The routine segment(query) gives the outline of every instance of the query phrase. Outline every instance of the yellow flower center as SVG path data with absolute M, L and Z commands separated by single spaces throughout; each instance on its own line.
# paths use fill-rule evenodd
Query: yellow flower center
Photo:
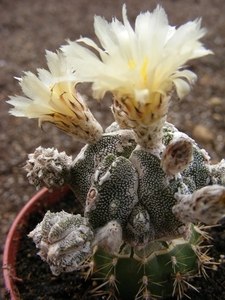
M 147 67 L 149 58 L 147 57 L 145 57 L 144 61 L 141 68 L 140 72 L 143 80 L 144 86 L 145 88 L 147 85 Z M 128 67 L 130 70 L 134 70 L 136 68 L 136 64 L 134 60 L 135 59 L 130 59 L 129 62 Z
M 129 64 L 128 66 L 130 70 L 132 70 L 136 68 L 136 65 L 134 60 L 132 59 L 130 59 Z
M 141 75 L 144 82 L 144 86 L 146 87 L 147 83 L 147 71 L 148 57 L 145 57 L 144 61 L 142 65 L 141 71 Z

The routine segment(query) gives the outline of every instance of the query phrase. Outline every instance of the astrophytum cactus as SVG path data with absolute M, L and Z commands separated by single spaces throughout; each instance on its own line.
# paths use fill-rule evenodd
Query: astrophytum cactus
M 200 26 L 200 20 L 189 22 L 177 29 L 168 25 L 167 17 L 163 9 L 159 6 L 151 13 L 140 14 L 136 20 L 134 31 L 129 23 L 124 5 L 123 10 L 123 24 L 116 19 L 109 23 L 101 17 L 95 17 L 95 31 L 103 48 L 99 48 L 91 39 L 83 38 L 64 47 L 55 54 L 50 52 L 46 54 L 50 71 L 38 70 L 38 77 L 27 72 L 19 82 L 27 97 L 15 96 L 10 99 L 9 103 L 15 106 L 12 110 L 12 114 L 32 118 L 39 118 L 39 126 L 45 121 L 51 122 L 64 131 L 87 144 L 74 160 L 63 152 L 59 153 L 56 149 L 46 149 L 39 147 L 34 154 L 30 154 L 26 166 L 29 181 L 38 188 L 45 186 L 51 190 L 69 184 L 84 209 L 84 213 L 75 215 L 64 212 L 52 213 L 48 211 L 43 220 L 29 235 L 34 241 L 43 260 L 47 261 L 53 274 L 57 275 L 63 272 L 73 271 L 87 278 L 90 277 L 99 283 L 90 291 L 90 296 L 107 294 L 109 299 L 157 299 L 172 295 L 180 299 L 188 293 L 188 289 L 197 289 L 188 281 L 197 275 L 207 277 L 206 269 L 216 265 L 204 245 L 204 239 L 210 239 L 204 228 L 217 223 L 225 215 L 225 161 L 212 165 L 206 151 L 199 148 L 195 141 L 166 121 L 168 107 L 172 93 L 177 93 L 179 98 L 185 97 L 196 78 L 195 73 L 181 68 L 188 60 L 210 54 L 198 40 L 206 33 Z M 77 82 L 93 82 L 93 97 L 102 98 L 107 91 L 113 93 L 113 103 L 111 109 L 116 121 L 103 132 L 102 127 L 93 116 L 82 98 L 75 89 Z M 92 53 L 91 47 L 100 55 Z

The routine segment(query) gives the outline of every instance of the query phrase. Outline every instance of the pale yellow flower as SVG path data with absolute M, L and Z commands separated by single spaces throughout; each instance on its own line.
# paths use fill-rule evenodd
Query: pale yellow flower
M 100 125 L 95 119 L 90 111 L 85 104 L 81 96 L 77 92 L 75 88 L 76 83 L 72 69 L 68 67 L 68 65 L 63 54 L 59 52 L 58 53 L 54 53 L 47 51 L 46 55 L 49 71 L 42 69 L 38 69 L 38 77 L 34 74 L 30 72 L 25 72 L 24 76 L 18 80 L 26 97 L 20 96 L 11 96 L 8 102 L 15 107 L 10 110 L 11 115 L 32 118 L 38 118 L 40 127 L 44 121 L 50 122 L 68 134 L 74 136 L 79 140 L 86 143 L 94 143 L 102 136 L 102 129 Z
M 93 96 L 99 99 L 103 97 L 107 91 L 112 92 L 116 99 L 117 106 L 132 120 L 137 120 L 146 125 L 153 122 L 162 117 L 167 113 L 169 97 L 166 97 L 175 89 L 179 98 L 184 97 L 190 90 L 190 86 L 196 81 L 196 75 L 191 71 L 181 68 L 188 60 L 204 56 L 212 52 L 205 49 L 199 39 L 205 35 L 206 31 L 201 25 L 201 20 L 199 19 L 187 23 L 177 29 L 174 27 L 169 26 L 166 13 L 160 5 L 151 14 L 150 12 L 142 13 L 136 18 L 135 29 L 132 28 L 127 17 L 125 4 L 122 11 L 123 15 L 123 24 L 116 19 L 109 23 L 103 17 L 95 16 L 94 25 L 95 32 L 101 44 L 101 48 L 92 40 L 88 38 L 81 38 L 75 42 L 68 41 L 69 45 L 62 46 L 62 50 L 65 54 L 69 63 L 73 66 L 80 81 L 87 82 L 93 82 Z

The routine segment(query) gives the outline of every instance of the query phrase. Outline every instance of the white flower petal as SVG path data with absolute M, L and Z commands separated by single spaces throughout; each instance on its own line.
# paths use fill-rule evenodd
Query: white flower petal
M 157 7 L 152 14 L 149 12 L 143 13 L 138 16 L 136 20 L 135 27 L 135 32 L 138 39 L 138 43 L 140 51 L 144 52 L 142 56 L 148 56 L 150 51 L 153 58 L 159 55 L 159 48 L 161 51 L 164 46 L 167 35 L 172 33 L 169 31 L 170 27 L 168 24 L 167 16 L 165 12 L 161 6 L 157 6 Z
M 186 79 L 190 82 L 188 83 L 193 84 L 195 83 L 197 79 L 197 75 L 193 72 L 189 70 L 183 70 L 181 71 L 177 71 L 174 76 L 182 78 L 181 77 L 187 78 Z M 172 75 L 171 77 L 173 77 Z
M 9 112 L 13 115 L 16 116 L 22 117 L 25 116 L 24 113 L 28 106 L 33 103 L 33 101 L 25 97 L 19 96 L 9 96 L 10 100 L 7 101 L 9 104 L 14 106 L 14 108 L 11 108 Z
M 112 30 L 111 26 L 106 20 L 99 16 L 95 16 L 94 23 L 94 27 L 96 35 L 98 38 L 104 50 L 105 49 L 113 49 L 117 43 L 117 40 L 116 35 Z
M 101 49 L 100 49 L 94 41 L 88 38 L 79 38 L 81 39 L 77 40 L 77 42 L 82 42 L 84 43 L 90 47 L 91 47 L 97 51 L 98 51 L 99 55 L 100 55 L 102 60 L 105 61 L 107 59 L 108 55 Z
M 138 91 L 148 90 L 149 99 L 146 99 L 146 103 L 150 103 L 159 97 L 150 98 L 156 92 L 165 95 L 169 94 L 173 88 L 172 81 L 178 89 L 179 96 L 184 95 L 190 90 L 187 83 L 194 84 L 196 77 L 193 72 L 180 71 L 180 69 L 188 60 L 209 54 L 212 52 L 205 49 L 199 39 L 206 34 L 206 30 L 201 25 L 201 19 L 186 23 L 179 28 L 169 26 L 167 16 L 163 8 L 159 4 L 152 13 L 148 12 L 140 14 L 136 19 L 135 26 L 135 31 L 131 26 L 127 17 L 126 5 L 124 5 L 122 11 L 123 23 L 114 18 L 111 23 L 98 16 L 95 17 L 94 26 L 96 34 L 102 47 L 101 49 L 90 39 L 84 38 L 77 41 L 83 42 L 88 46 L 99 53 L 100 57 L 96 56 L 92 51 L 76 43 L 69 42 L 69 45 L 61 47 L 65 54 L 69 63 L 74 67 L 78 80 L 86 82 L 93 82 L 93 93 L 94 97 L 103 97 L 106 92 L 109 91 L 122 97 L 128 97 L 134 101 Z M 180 78 L 184 78 L 188 81 L 186 82 Z
M 95 77 L 95 74 L 103 73 L 102 71 L 105 66 L 104 64 L 93 52 L 86 48 L 76 42 L 74 42 L 68 41 L 70 45 L 62 46 L 62 48 L 61 48 L 65 54 L 66 55 L 68 64 L 72 66 L 76 71 L 75 78 L 76 76 L 78 82 L 87 81 L 85 82 L 92 81 L 91 79 Z
M 195 21 L 189 22 L 179 27 L 171 38 L 166 45 L 165 50 L 172 54 L 173 52 L 176 57 L 172 60 L 176 61 L 176 67 L 181 66 L 189 60 L 212 53 L 212 52 L 204 48 L 199 40 L 199 39 L 203 37 L 207 32 L 205 28 L 200 28 L 201 23 L 201 19 L 196 19 Z
M 149 91 L 148 89 L 145 89 L 141 90 L 135 90 L 135 99 L 137 99 L 137 101 L 143 104 L 146 103 L 147 99 L 148 101 L 149 95 Z
M 47 52 L 46 55 L 49 71 L 42 69 L 38 69 L 38 77 L 34 74 L 30 72 L 26 72 L 19 82 L 26 97 L 17 96 L 11 97 L 8 103 L 15 106 L 15 107 L 10 110 L 10 113 L 16 116 L 25 116 L 29 118 L 37 118 L 39 122 L 39 126 L 42 126 L 43 122 L 47 121 L 52 123 L 56 126 L 70 135 L 74 136 L 79 140 L 86 143 L 94 143 L 102 136 L 102 129 L 100 125 L 95 119 L 85 104 L 81 96 L 77 93 L 75 88 L 76 82 L 76 77 L 73 73 L 73 68 L 70 67 L 65 59 L 65 55 L 59 52 L 56 54 L 51 52 Z
M 173 80 L 173 81 L 176 87 L 177 94 L 180 99 L 181 99 L 188 94 L 190 90 L 190 86 L 185 80 L 178 78 L 176 79 Z
M 57 54 L 50 51 L 46 51 L 46 57 L 47 63 L 50 73 L 54 77 L 59 77 L 62 73 L 62 71 L 65 71 L 65 62 L 63 67 L 63 57 L 62 53 L 57 53 Z
M 37 69 L 39 79 L 43 82 L 48 86 L 53 86 L 55 83 L 55 79 L 50 72 L 44 69 Z
M 44 101 L 45 98 L 50 96 L 50 90 L 48 86 L 44 85 L 43 84 L 39 78 L 34 74 L 30 72 L 25 72 L 20 83 L 20 84 L 25 95 L 29 98 L 34 100 L 43 99 L 40 101 Z

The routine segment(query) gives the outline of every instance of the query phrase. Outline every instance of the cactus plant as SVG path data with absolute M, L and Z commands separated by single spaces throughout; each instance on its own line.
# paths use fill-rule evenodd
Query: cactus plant
M 39 119 L 39 125 L 47 121 L 86 144 L 74 160 L 64 152 L 59 153 L 56 149 L 37 148 L 29 157 L 25 167 L 29 181 L 38 188 L 45 186 L 50 190 L 69 185 L 85 210 L 76 216 L 65 212 L 52 213 L 47 212 L 43 220 L 29 235 L 40 250 L 38 255 L 50 265 L 52 273 L 57 275 L 63 272 L 75 271 L 86 278 L 90 277 L 98 283 L 89 293 L 93 296 L 107 294 L 109 299 L 158 299 L 172 295 L 180 299 L 187 294 L 189 288 L 197 290 L 189 281 L 192 277 L 201 276 L 207 277 L 206 269 L 218 264 L 209 256 L 208 250 L 203 241 L 210 238 L 206 231 L 206 227 L 217 223 L 225 214 L 225 161 L 212 165 L 209 156 L 205 150 L 199 148 L 195 141 L 166 121 L 167 111 L 174 92 L 180 98 L 184 97 L 189 91 L 196 78 L 194 73 L 182 67 L 188 60 L 210 54 L 210 50 L 205 49 L 199 40 L 206 32 L 200 25 L 200 20 L 189 22 L 177 29 L 168 25 L 167 17 L 163 9 L 159 6 L 151 13 L 140 14 L 136 20 L 134 31 L 127 18 L 125 5 L 123 8 L 123 24 L 116 19 L 109 23 L 101 17 L 95 17 L 95 31 L 104 50 L 98 47 L 91 39 L 82 38 L 63 47 L 56 53 L 46 52 L 49 71 L 38 69 L 38 77 L 28 71 L 19 81 L 26 97 L 16 96 L 10 97 L 9 103 L 15 106 L 11 111 L 12 115 Z M 76 88 L 77 82 L 93 82 L 93 97 L 102 99 L 107 90 L 113 94 L 112 112 L 116 120 L 105 131 L 94 117 Z M 85 46 L 97 51 L 97 55 Z

